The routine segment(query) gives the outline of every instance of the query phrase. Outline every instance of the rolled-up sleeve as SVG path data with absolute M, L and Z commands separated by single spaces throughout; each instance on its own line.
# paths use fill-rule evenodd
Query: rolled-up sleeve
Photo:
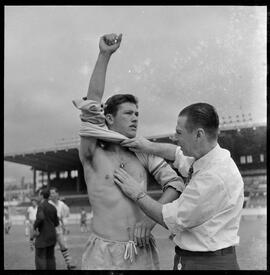
M 194 161 L 194 159 L 193 157 L 189 157 L 184 155 L 181 149 L 182 148 L 178 146 L 176 149 L 175 154 L 175 160 L 173 164 L 173 165 L 179 172 L 183 177 L 187 177 L 188 176 L 188 172 L 191 165 Z
M 157 183 L 161 185 L 163 192 L 170 186 L 182 193 L 185 187 L 184 183 L 182 178 L 178 176 L 176 172 L 173 169 L 164 159 L 157 156 L 140 152 L 135 153 L 140 161 L 143 165 L 155 179 Z
M 222 201 L 227 198 L 226 193 L 220 180 L 217 176 L 211 175 L 206 174 L 199 177 L 190 182 L 180 197 L 176 200 L 170 203 L 164 204 L 162 208 L 162 213 L 164 222 L 167 226 L 170 231 L 175 234 L 180 231 L 198 226 L 202 224 L 213 216 L 220 207 L 222 207 Z
M 105 125 L 105 117 L 103 107 L 101 103 L 96 101 L 91 100 L 77 99 L 78 100 L 73 100 L 72 102 L 77 109 L 81 110 L 80 118 L 82 122 L 88 122 L 92 124 L 94 124 L 100 127 L 104 127 Z
M 184 183 L 182 178 L 177 175 L 177 174 L 168 163 L 164 160 L 160 158 L 159 157 L 159 162 L 156 161 L 157 165 L 156 166 L 152 168 L 151 173 L 154 177 L 157 182 L 161 185 L 163 193 L 168 187 L 172 187 L 178 191 L 182 193 L 185 187 Z
M 162 214 L 164 223 L 166 224 L 170 232 L 175 234 L 179 231 L 176 216 L 177 218 L 178 208 L 178 203 L 176 199 L 175 201 L 163 205 L 162 208 Z M 181 232 L 181 227 L 180 230 Z

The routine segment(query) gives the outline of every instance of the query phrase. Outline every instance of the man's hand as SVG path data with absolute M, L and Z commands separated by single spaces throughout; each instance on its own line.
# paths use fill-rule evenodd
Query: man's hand
M 122 34 L 121 33 L 118 37 L 116 34 L 106 34 L 100 38 L 99 47 L 101 53 L 106 53 L 111 54 L 115 52 L 119 47 L 121 43 L 122 38 Z
M 37 238 L 35 237 L 39 236 L 40 233 L 37 227 L 35 230 L 33 230 L 31 238 Z
M 121 142 L 120 146 L 126 147 L 130 150 L 134 152 L 142 152 L 151 153 L 151 146 L 152 142 L 143 137 L 137 137 L 135 138 L 127 139 Z
M 140 247 L 149 247 L 150 243 L 150 238 L 151 232 L 153 228 L 156 224 L 156 222 L 151 219 L 147 216 L 145 216 L 141 221 L 136 223 L 134 227 L 133 237 L 133 241 Z
M 141 209 L 149 216 L 154 220 L 166 228 L 168 226 L 164 223 L 163 219 L 162 210 L 162 204 L 148 196 L 145 196 L 146 195 L 143 191 L 138 182 L 123 169 L 121 168 L 114 171 L 114 181 L 119 187 L 124 194 L 133 200 L 137 202 Z M 144 193 L 143 197 L 139 196 L 142 193 Z M 139 200 L 138 202 L 138 198 L 142 198 Z
M 124 194 L 133 200 L 136 201 L 139 194 L 143 192 L 143 191 L 140 185 L 132 176 L 127 173 L 124 169 L 120 168 L 120 169 L 115 170 L 114 175 L 114 181 L 120 188 Z
M 29 246 L 30 244 L 30 250 L 32 251 L 34 250 L 36 237 L 39 236 L 40 232 L 39 232 L 38 228 L 34 229 L 30 232 L 30 238 L 29 243 L 30 241 Z

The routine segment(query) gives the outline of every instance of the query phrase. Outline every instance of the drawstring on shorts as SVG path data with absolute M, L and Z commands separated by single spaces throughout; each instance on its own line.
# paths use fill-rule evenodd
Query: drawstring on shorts
M 132 264 L 133 259 L 133 255 L 135 259 L 135 255 L 138 255 L 135 242 L 130 240 L 126 243 L 124 257 L 125 260 L 131 259 L 130 260 Z M 134 253 L 133 251 L 134 249 Z

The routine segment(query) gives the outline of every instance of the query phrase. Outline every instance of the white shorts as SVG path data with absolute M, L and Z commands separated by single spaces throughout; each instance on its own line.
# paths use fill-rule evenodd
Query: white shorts
M 150 240 L 150 244 L 148 248 L 142 247 L 144 248 L 136 247 L 137 256 L 134 252 L 129 251 L 129 254 L 132 253 L 132 262 L 131 257 L 127 258 L 127 247 L 131 242 L 119 241 L 112 241 L 101 237 L 94 233 L 92 233 L 89 238 L 87 242 L 85 247 L 85 251 L 82 257 L 82 264 L 81 269 L 84 270 L 151 270 L 160 270 L 158 252 L 154 237 L 151 234 Z

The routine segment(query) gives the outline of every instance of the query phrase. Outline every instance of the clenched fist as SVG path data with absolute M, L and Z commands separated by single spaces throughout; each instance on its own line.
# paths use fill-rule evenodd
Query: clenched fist
M 115 34 L 105 34 L 107 35 L 103 35 L 100 39 L 99 46 L 101 54 L 102 53 L 107 53 L 111 54 L 115 52 L 119 47 L 121 43 L 122 38 L 122 34 L 118 35 L 118 36 Z

